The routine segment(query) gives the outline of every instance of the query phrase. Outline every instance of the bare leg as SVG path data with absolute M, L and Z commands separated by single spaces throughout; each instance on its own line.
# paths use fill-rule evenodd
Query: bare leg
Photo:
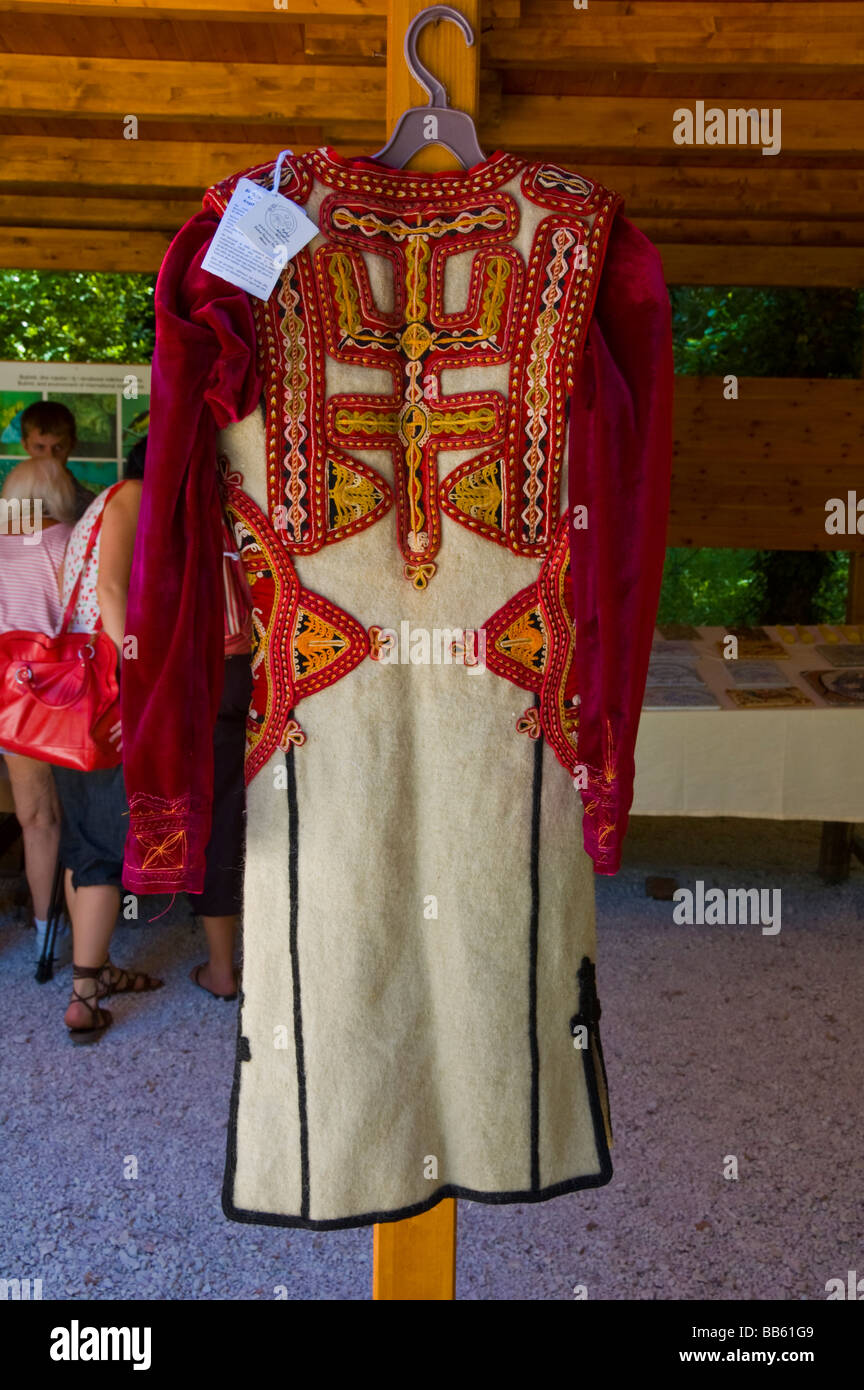
M 100 967 L 108 958 L 111 938 L 119 911 L 120 891 L 111 885 L 72 887 L 72 873 L 66 870 L 67 900 L 72 921 L 74 966 Z M 72 999 L 63 1020 L 69 1028 L 85 1028 L 93 1024 L 92 1016 L 83 1003 Z M 75 988 L 84 999 L 93 998 L 99 990 L 99 982 L 96 978 L 76 980 Z
M 22 828 L 26 876 L 32 899 L 34 916 L 41 920 L 46 920 L 50 907 L 51 891 L 58 853 L 60 832 L 60 808 L 53 777 L 49 764 L 21 755 L 5 754 L 17 818 Z
M 208 942 L 209 961 L 198 969 L 197 979 L 200 984 L 216 994 L 231 994 L 235 992 L 237 983 L 233 960 L 238 915 L 217 917 L 201 916 Z

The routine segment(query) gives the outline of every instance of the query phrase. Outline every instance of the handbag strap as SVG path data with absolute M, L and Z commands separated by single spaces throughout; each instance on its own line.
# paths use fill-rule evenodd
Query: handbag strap
M 124 479 L 117 482 L 108 489 L 103 502 L 101 510 L 93 524 L 79 571 L 64 613 L 60 629 L 60 635 L 66 632 L 74 614 L 85 570 L 93 552 L 96 542 L 101 531 L 105 508 L 113 496 L 126 480 Z M 96 631 L 100 631 L 102 627 L 101 615 L 97 618 Z

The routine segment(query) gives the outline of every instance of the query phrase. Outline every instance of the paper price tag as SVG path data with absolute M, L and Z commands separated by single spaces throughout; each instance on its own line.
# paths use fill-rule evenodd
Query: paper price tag
M 238 220 L 236 226 L 256 246 L 276 261 L 280 268 L 317 234 L 318 229 L 299 207 L 284 196 L 265 190 L 264 197 L 249 211 L 244 213 Z
M 282 195 L 266 189 L 244 177 L 239 180 L 202 263 L 204 269 L 262 300 L 268 299 L 285 264 L 317 234 L 318 229 L 299 207 Z

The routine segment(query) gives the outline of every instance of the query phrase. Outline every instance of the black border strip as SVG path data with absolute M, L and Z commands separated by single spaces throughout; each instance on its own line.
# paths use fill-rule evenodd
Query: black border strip
M 539 1128 L 540 1086 L 540 1057 L 538 1033 L 537 984 L 540 895 L 540 879 L 539 864 L 544 740 L 542 734 L 535 740 L 533 775 L 530 862 L 530 885 L 531 899 L 529 941 L 529 1038 L 531 1062 L 530 1137 L 531 1147 L 531 1191 L 540 1191 Z M 540 698 L 535 692 L 534 703 L 539 718 Z
M 579 971 L 580 1001 L 580 1014 L 588 1019 L 589 1047 L 583 1050 L 583 1062 L 593 1125 L 595 1132 L 595 1142 L 602 1169 L 612 1175 L 611 1158 L 599 1088 L 598 1063 L 603 1082 L 609 1116 L 609 1131 L 612 1132 L 611 1109 L 608 1084 L 599 1027 L 599 1002 L 595 981 L 595 966 L 590 957 L 584 957 Z M 596 1015 L 592 1016 L 591 1001 L 597 1006 Z M 590 968 L 590 978 L 586 969 L 586 961 Z
M 298 901 L 299 857 L 298 830 L 299 816 L 293 744 L 290 744 L 286 757 L 288 805 L 289 809 L 289 875 L 290 917 L 289 940 L 292 969 L 295 1047 L 300 1139 L 301 1199 L 301 1216 L 308 1217 L 310 1202 L 310 1187 L 306 1083 L 302 1020 L 302 1009 L 298 941 L 299 905 Z
M 242 1046 L 244 1040 L 241 1029 L 245 996 L 241 985 L 239 992 L 234 1072 L 230 1100 L 225 1168 L 222 1187 L 221 1202 L 223 1213 L 230 1219 L 235 1219 L 232 1198 L 236 1170 L 237 1150 L 237 1125 L 242 1057 L 240 1052 L 248 1050 L 248 1039 L 246 1050 Z
M 519 1203 L 530 1204 L 537 1203 L 586 1188 L 605 1186 L 613 1176 L 608 1154 L 599 1173 L 566 1180 L 539 1191 L 513 1191 L 489 1193 L 454 1185 L 439 1188 L 428 1200 L 391 1211 L 369 1212 L 348 1217 L 323 1220 L 242 1210 L 223 1203 L 223 1209 L 229 1218 L 242 1224 L 255 1224 L 326 1231 L 387 1223 L 418 1215 L 430 1210 L 443 1200 L 450 1198 L 462 1199 L 490 1205 L 499 1205 Z M 592 1100 L 592 1118 L 596 1114 Z

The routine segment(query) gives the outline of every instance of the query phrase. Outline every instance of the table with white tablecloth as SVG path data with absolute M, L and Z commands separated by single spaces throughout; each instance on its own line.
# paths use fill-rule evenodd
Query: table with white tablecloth
M 727 659 L 729 633 L 719 628 L 698 628 L 688 643 L 682 627 L 671 625 L 657 631 L 636 750 L 636 778 L 632 814 L 812 820 L 847 826 L 864 821 L 864 699 L 858 698 L 864 682 L 864 626 L 770 627 L 758 630 L 765 636 L 741 640 L 737 658 Z M 761 671 L 764 686 L 740 680 L 745 665 Z M 747 706 L 747 701 L 763 699 L 766 706 Z M 657 708 L 653 693 L 658 691 L 663 708 Z

